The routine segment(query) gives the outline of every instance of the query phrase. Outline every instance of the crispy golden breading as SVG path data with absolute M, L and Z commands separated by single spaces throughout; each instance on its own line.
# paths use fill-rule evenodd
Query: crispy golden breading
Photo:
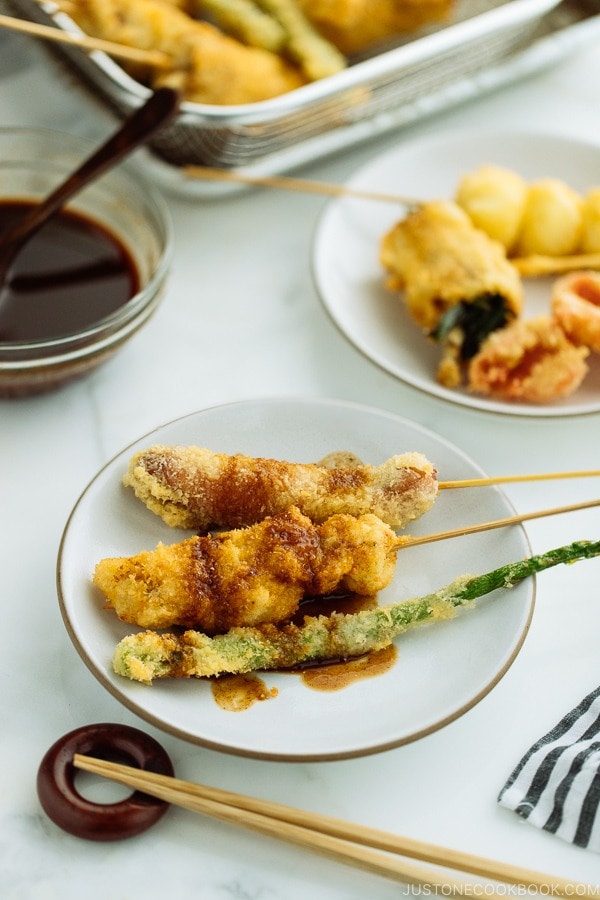
M 484 343 L 480 351 L 471 361 L 469 368 L 469 389 L 475 392 L 505 400 L 538 403 L 547 403 L 569 395 L 581 384 L 588 370 L 585 360 L 589 352 L 586 347 L 574 347 L 555 320 L 547 315 L 528 320 L 518 320 L 510 325 L 491 334 Z
M 423 454 L 414 452 L 395 456 L 379 466 L 360 465 L 334 466 L 297 463 L 235 455 L 214 453 L 208 449 L 190 446 L 165 446 L 157 445 L 134 454 L 123 480 L 149 508 L 171 526 L 205 531 L 212 527 L 237 527 L 253 523 L 296 506 L 312 520 L 318 523 L 337 513 L 356 515 L 373 513 L 393 528 L 399 528 L 426 512 L 434 504 L 438 491 L 436 471 Z
M 437 326 L 443 312 L 460 301 L 470 301 L 484 294 L 499 294 L 504 297 L 508 308 L 515 314 L 520 314 L 523 302 L 523 292 L 520 280 L 514 268 L 507 260 L 503 248 L 474 226 L 465 212 L 452 202 L 441 201 L 423 204 L 397 223 L 382 239 L 380 258 L 383 265 L 389 273 L 387 284 L 392 290 L 403 291 L 410 314 L 423 329 L 430 333 Z
M 503 246 L 474 226 L 467 214 L 454 201 L 427 202 L 410 212 L 382 237 L 379 260 L 388 272 L 387 287 L 394 291 L 402 292 L 410 315 L 426 334 L 438 343 L 443 352 L 436 378 L 447 387 L 455 387 L 462 382 L 462 364 L 474 355 L 482 341 L 491 331 L 506 324 L 522 310 L 523 290 L 519 274 L 507 258 Z
M 262 48 L 248 47 L 206 22 L 194 20 L 180 9 L 161 0 L 74 0 L 69 6 L 69 14 L 87 34 L 139 48 L 162 50 L 174 60 L 174 70 L 167 73 L 158 71 L 151 73 L 154 86 L 169 84 L 181 90 L 187 100 L 202 103 L 220 105 L 243 104 L 261 101 L 291 91 L 306 82 L 296 67 L 276 54 Z
M 170 546 L 160 544 L 155 550 L 127 558 L 107 558 L 98 563 L 94 576 L 94 584 L 101 589 L 111 606 L 122 620 L 147 628 L 161 628 L 180 625 L 214 633 L 239 625 L 283 622 L 295 613 L 303 597 L 328 594 L 340 588 L 368 596 L 386 587 L 393 578 L 397 535 L 376 516 L 368 515 L 357 518 L 345 515 L 333 516 L 317 527 L 294 507 L 283 514 L 265 519 L 251 527 L 209 536 L 196 536 Z
M 310 21 L 334 44 L 345 54 L 352 54 L 431 24 L 447 19 L 454 5 L 454 0 L 298 0 L 298 5 Z
M 592 271 L 576 271 L 557 280 L 552 289 L 551 304 L 553 315 L 569 339 L 575 344 L 585 346 L 600 354 L 600 273 Z

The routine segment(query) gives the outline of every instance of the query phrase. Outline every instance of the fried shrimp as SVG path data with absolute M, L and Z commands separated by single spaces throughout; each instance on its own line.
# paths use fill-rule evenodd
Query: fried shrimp
M 209 536 L 196 536 L 170 546 L 160 545 L 154 550 L 128 558 L 108 558 L 98 562 L 93 579 L 121 620 L 147 628 L 161 628 L 179 625 L 214 633 L 236 626 L 280 622 L 292 617 L 304 596 L 320 596 L 342 588 L 368 597 L 387 586 L 393 578 L 398 540 L 394 531 L 373 515 L 358 517 L 338 515 L 317 526 L 293 507 L 283 514 L 265 519 L 251 527 Z
M 576 347 L 566 336 L 556 321 L 547 315 L 528 320 L 518 320 L 506 327 L 491 334 L 483 344 L 480 351 L 471 361 L 468 372 L 468 386 L 471 391 L 504 400 L 537 403 L 547 403 L 569 395 L 579 387 L 588 370 L 585 360 L 589 351 L 584 347 Z
M 559 279 L 552 288 L 551 306 L 554 316 L 569 339 L 575 344 L 587 347 L 596 352 L 600 352 L 600 273 L 589 271 L 577 271 Z
M 438 491 L 436 471 L 423 454 L 413 452 L 395 456 L 378 466 L 348 464 L 336 466 L 298 463 L 245 456 L 220 454 L 200 447 L 155 445 L 134 455 L 123 480 L 146 506 L 171 526 L 206 531 L 212 527 L 237 527 L 248 525 L 296 506 L 314 522 L 320 522 L 337 513 L 359 515 L 372 512 L 393 528 L 399 528 L 426 512 L 434 504 Z

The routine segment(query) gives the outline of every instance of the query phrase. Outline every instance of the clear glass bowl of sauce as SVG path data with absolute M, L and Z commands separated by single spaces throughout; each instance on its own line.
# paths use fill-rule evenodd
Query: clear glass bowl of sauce
M 172 228 L 169 213 L 161 196 L 124 162 L 85 189 L 34 235 L 15 260 L 8 283 L 0 287 L 0 398 L 24 397 L 52 390 L 86 374 L 111 357 L 149 318 L 160 302 L 172 256 Z M 0 232 L 11 225 L 33 205 L 41 200 L 95 148 L 93 144 L 66 134 L 25 128 L 0 128 Z

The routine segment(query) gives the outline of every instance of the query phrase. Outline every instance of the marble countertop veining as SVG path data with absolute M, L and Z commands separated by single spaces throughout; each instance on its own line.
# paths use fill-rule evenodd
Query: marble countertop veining
M 170 895 L 180 900 L 343 900 L 391 900 L 412 890 L 263 837 L 172 808 L 158 825 L 138 838 L 116 843 L 89 843 L 62 832 L 41 812 L 34 780 L 43 753 L 63 733 L 90 722 L 113 721 L 141 726 L 166 746 L 181 777 L 256 795 L 592 884 L 600 883 L 599 857 L 529 826 L 496 803 L 497 792 L 527 747 L 598 683 L 598 560 L 539 576 L 535 615 L 522 651 L 498 685 L 466 715 L 419 741 L 374 756 L 333 762 L 285 763 L 239 757 L 192 745 L 143 723 L 116 701 L 85 668 L 65 631 L 56 597 L 55 568 L 61 534 L 74 503 L 90 479 L 117 452 L 158 425 L 207 406 L 268 395 L 329 397 L 376 406 L 413 419 L 464 450 L 489 473 L 598 468 L 599 414 L 561 419 L 531 419 L 487 414 L 437 400 L 400 383 L 357 353 L 338 332 L 320 304 L 312 281 L 310 261 L 313 234 L 326 200 L 313 196 L 251 190 L 223 199 L 190 200 L 166 194 L 175 226 L 175 253 L 165 301 L 150 322 L 112 361 L 87 378 L 51 395 L 0 404 L 0 489 L 4 524 L 1 548 L 3 635 L 0 669 L 2 707 L 0 837 L 0 896 L 5 900 L 152 900 Z M 598 142 L 600 162 L 600 47 L 596 44 L 521 82 L 354 149 L 302 168 L 305 177 L 341 182 L 375 154 L 400 142 L 482 124 L 545 129 Z M 0 125 L 41 125 L 96 137 L 112 122 L 56 65 L 52 56 L 28 39 L 0 33 Z M 534 552 L 598 533 L 600 514 L 594 509 L 528 523 L 527 531 Z M 519 512 L 589 498 L 589 480 L 512 485 L 504 491 Z

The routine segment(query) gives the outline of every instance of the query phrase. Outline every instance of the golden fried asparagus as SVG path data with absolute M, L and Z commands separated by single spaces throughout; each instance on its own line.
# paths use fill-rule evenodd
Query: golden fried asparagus
M 160 545 L 154 550 L 128 558 L 108 558 L 99 562 L 94 573 L 94 584 L 101 589 L 110 605 L 122 620 L 148 628 L 161 628 L 179 625 L 194 627 L 213 633 L 238 625 L 251 625 L 284 621 L 295 613 L 303 597 L 328 594 L 340 588 L 362 595 L 371 595 L 387 586 L 393 578 L 398 539 L 394 531 L 370 513 L 359 518 L 337 514 L 320 525 L 315 525 L 294 507 L 284 513 L 266 519 L 250 527 L 210 536 L 196 536 L 170 546 Z
M 501 589 L 509 589 L 518 582 L 550 567 L 600 556 L 600 542 L 580 541 L 557 549 L 508 564 L 482 575 L 464 575 L 429 595 L 351 614 L 313 617 L 306 616 L 302 625 L 287 624 L 281 627 L 270 625 L 246 628 L 238 627 L 212 638 L 198 631 L 188 631 L 180 636 L 149 631 L 127 636 L 118 643 L 113 659 L 113 669 L 118 674 L 149 685 L 156 678 L 182 678 L 215 676 L 225 673 L 243 673 L 256 670 L 283 669 L 317 661 L 355 657 L 387 646 L 397 637 L 412 627 L 451 618 L 457 609 L 482 596 Z
M 200 447 L 155 445 L 135 454 L 123 479 L 141 501 L 171 526 L 205 531 L 212 527 L 236 527 L 248 525 L 296 506 L 313 521 L 319 523 L 338 513 L 357 515 L 372 513 L 396 530 L 419 517 L 433 505 L 438 493 L 436 470 L 423 454 L 413 452 L 395 456 L 378 466 L 352 465 L 332 467 L 234 455 L 219 454 Z

